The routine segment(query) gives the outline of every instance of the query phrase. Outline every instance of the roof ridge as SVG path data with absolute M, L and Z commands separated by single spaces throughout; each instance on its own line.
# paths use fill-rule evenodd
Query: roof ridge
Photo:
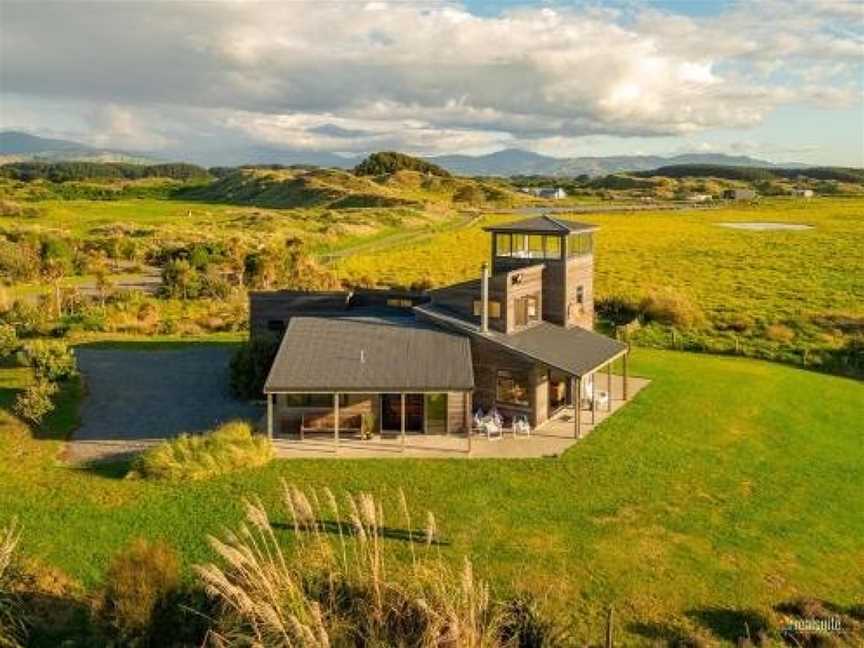
M 562 222 L 548 214 L 543 214 L 541 217 L 568 232 L 570 232 L 571 228 L 563 224 Z

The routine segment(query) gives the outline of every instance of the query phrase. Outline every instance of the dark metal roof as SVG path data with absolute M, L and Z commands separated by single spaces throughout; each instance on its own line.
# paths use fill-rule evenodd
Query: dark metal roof
M 508 335 L 497 331 L 482 332 L 478 324 L 466 320 L 443 308 L 431 305 L 415 306 L 415 311 L 428 317 L 436 323 L 500 345 L 515 353 L 575 376 L 585 376 L 623 353 L 628 348 L 622 342 L 580 327 L 565 328 L 545 321 L 519 332 Z
M 560 234 L 581 233 L 595 231 L 598 227 L 592 224 L 565 220 L 547 215 L 524 220 L 485 227 L 484 231 L 507 233 L 515 232 Z
M 457 391 L 473 389 L 474 382 L 469 338 L 418 321 L 411 317 L 371 318 L 340 316 L 323 318 L 311 317 L 293 317 L 289 323 L 264 388 L 264 392 L 324 392 L 347 391 L 391 392 L 410 391 Z

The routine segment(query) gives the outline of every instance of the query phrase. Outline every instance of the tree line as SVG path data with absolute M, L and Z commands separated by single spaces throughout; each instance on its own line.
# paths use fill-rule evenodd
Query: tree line
M 53 182 L 60 182 L 102 179 L 133 180 L 149 178 L 168 178 L 183 181 L 210 179 L 207 169 L 188 163 L 166 163 L 147 165 L 111 162 L 103 163 L 83 161 L 46 162 L 36 161 L 26 162 L 14 162 L 0 165 L 0 177 L 27 182 L 38 180 L 47 180 Z

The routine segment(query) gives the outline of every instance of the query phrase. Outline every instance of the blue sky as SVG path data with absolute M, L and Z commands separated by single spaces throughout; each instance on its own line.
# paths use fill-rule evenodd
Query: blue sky
M 93 145 L 201 158 L 231 151 L 238 157 L 250 151 L 360 153 L 391 148 L 417 154 L 482 153 L 514 147 L 560 156 L 721 152 L 781 161 L 864 166 L 864 3 L 850 0 L 538 2 L 303 2 L 150 3 L 127 0 L 122 2 L 28 3 L 0 1 L 0 128 L 79 140 Z

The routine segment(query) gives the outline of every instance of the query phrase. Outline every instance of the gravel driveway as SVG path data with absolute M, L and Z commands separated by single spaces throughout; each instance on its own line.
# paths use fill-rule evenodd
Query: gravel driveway
M 202 346 L 177 350 L 139 351 L 77 348 L 76 353 L 79 367 L 85 378 L 87 390 L 81 413 L 81 424 L 68 448 L 67 458 L 77 461 L 96 459 L 133 452 L 157 441 L 184 432 L 203 431 L 229 419 L 244 418 L 257 422 L 263 415 L 263 407 L 233 399 L 228 390 L 228 367 L 233 347 Z

